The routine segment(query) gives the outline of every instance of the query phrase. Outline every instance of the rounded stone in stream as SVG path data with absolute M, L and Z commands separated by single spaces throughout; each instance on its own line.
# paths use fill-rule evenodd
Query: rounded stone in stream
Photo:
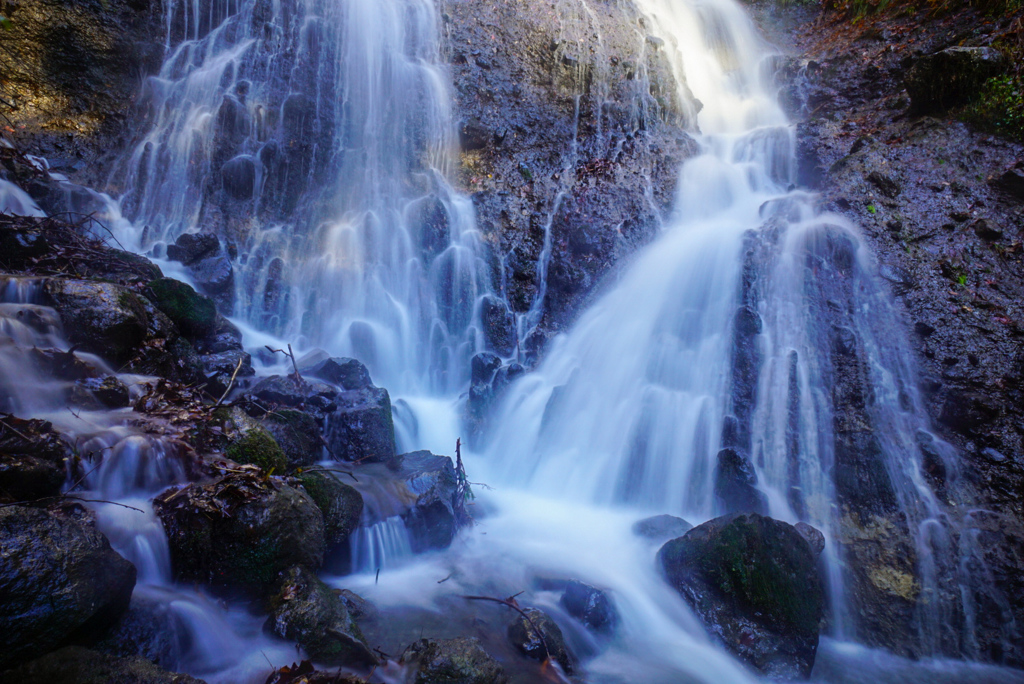
M 575 658 L 568 649 L 560 628 L 548 615 L 535 608 L 528 608 L 523 611 L 526 615 L 516 614 L 507 631 L 510 642 L 522 653 L 532 659 L 542 662 L 550 658 L 561 666 L 565 673 L 571 675 L 575 669 Z
M 178 237 L 175 243 L 168 245 L 166 250 L 168 259 L 190 265 L 219 250 L 220 246 L 219 240 L 216 235 L 201 233 L 184 233 Z
M 344 602 L 309 570 L 297 567 L 287 571 L 277 593 L 271 600 L 272 609 L 263 630 L 286 640 L 298 642 L 314 661 L 359 668 L 368 668 L 378 664 L 378 659 L 367 645 L 359 628 L 349 613 Z
M 104 378 L 88 378 L 78 381 L 72 386 L 70 399 L 74 404 L 91 409 L 108 408 L 113 409 L 127 407 L 130 403 L 130 393 L 128 387 L 115 376 L 108 376 Z
M 254 465 L 265 471 L 280 474 L 287 470 L 288 462 L 284 452 L 270 433 L 261 426 L 256 425 L 247 429 L 240 437 L 229 444 L 224 452 L 226 456 L 237 463 Z
M 365 462 L 389 462 L 396 457 L 395 435 L 391 402 L 387 390 L 375 387 L 367 387 L 359 390 L 341 392 L 336 399 L 337 410 L 328 417 L 325 437 L 332 455 L 338 459 Z
M 300 365 L 300 369 L 302 373 L 337 385 L 345 390 L 358 390 L 371 387 L 372 384 L 368 369 L 358 360 L 345 357 L 331 357 L 304 368 Z
M 127 609 L 136 580 L 136 568 L 111 548 L 107 539 L 93 527 L 91 516 L 78 506 L 58 512 L 20 506 L 0 507 L 0 630 L 5 644 L 0 651 L 0 671 L 11 665 L 43 654 L 77 634 L 88 635 L 109 625 Z
M 461 637 L 453 639 L 421 639 L 408 647 L 401 657 L 402 664 L 415 664 L 417 671 L 413 684 L 507 684 L 508 680 L 501 665 L 482 648 L 478 639 Z
M 221 170 L 222 185 L 226 193 L 235 200 L 243 201 L 251 199 L 255 190 L 256 176 L 256 165 L 254 159 L 249 156 L 243 155 L 234 158 L 225 163 Z
M 194 281 L 202 290 L 212 295 L 218 295 L 228 292 L 233 284 L 233 266 L 229 258 L 223 254 L 216 254 L 194 263 L 190 268 Z
M 263 404 L 268 403 L 306 410 L 318 416 L 336 409 L 336 400 L 339 393 L 333 386 L 316 380 L 304 379 L 299 383 L 292 375 L 288 376 L 271 376 L 263 379 L 254 386 L 250 393 Z
M 614 607 L 605 592 L 592 586 L 576 580 L 568 581 L 560 602 L 563 608 L 571 615 L 579 620 L 593 631 L 605 633 L 613 630 L 618 620 Z
M 662 514 L 643 519 L 635 523 L 632 527 L 632 532 L 637 536 L 660 542 L 681 536 L 694 527 L 691 523 L 679 517 L 666 514 Z
M 658 553 L 658 562 L 668 582 L 691 606 L 710 634 L 732 653 L 762 674 L 776 679 L 808 678 L 813 665 L 824 608 L 824 591 L 815 556 L 810 545 L 797 529 L 786 523 L 756 514 L 735 514 L 714 519 L 696 527 L 681 538 L 667 542 Z
M 166 671 L 142 656 L 120 658 L 75 646 L 68 646 L 3 673 L 3 681 L 21 684 L 204 684 L 202 680 L 183 674 Z
M 174 573 L 179 580 L 207 582 L 217 588 L 254 595 L 262 594 L 274 585 L 280 572 L 297 565 L 315 569 L 322 564 L 325 551 L 324 523 L 322 514 L 308 494 L 275 478 L 267 478 L 249 472 L 229 474 L 217 481 L 206 485 L 191 484 L 166 490 L 154 499 L 154 509 L 164 526 L 168 539 Z
M 353 487 L 339 481 L 332 472 L 303 472 L 297 478 L 324 516 L 325 537 L 328 548 L 344 543 L 359 525 L 364 504 L 361 494 Z

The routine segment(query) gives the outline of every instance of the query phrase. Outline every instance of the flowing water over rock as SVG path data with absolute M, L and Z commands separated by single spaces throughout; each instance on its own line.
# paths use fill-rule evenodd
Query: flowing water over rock
M 937 458 L 955 475 L 956 455 L 929 432 L 900 328 L 854 225 L 814 209 L 812 196 L 794 186 L 794 133 L 771 92 L 768 53 L 740 7 L 729 0 L 637 0 L 646 31 L 637 40 L 664 48 L 677 75 L 680 102 L 700 101 L 701 153 L 683 166 L 673 218 L 655 242 L 637 254 L 567 334 L 555 339 L 538 368 L 510 384 L 467 467 L 475 484 L 477 526 L 461 532 L 449 549 L 418 554 L 395 495 L 370 498 L 350 548 L 351 575 L 328 580 L 369 597 L 397 625 L 414 610 L 444 614 L 457 627 L 472 610 L 463 595 L 513 596 L 542 609 L 562 626 L 589 682 L 747 682 L 757 678 L 714 642 L 680 595 L 665 583 L 654 561 L 658 546 L 633 532 L 637 520 L 666 512 L 698 523 L 721 514 L 755 509 L 780 520 L 809 522 L 823 532 L 831 633 L 851 641 L 879 626 L 857 614 L 857 606 L 880 584 L 903 600 L 925 655 L 952 653 L 971 638 L 972 602 L 959 600 L 963 586 L 989 591 L 967 524 L 949 518 L 921 474 L 923 458 Z M 455 146 L 436 7 L 429 0 L 231 1 L 167 3 L 167 60 L 147 87 L 149 129 L 112 178 L 123 191 L 118 237 L 131 248 L 171 257 L 189 248 L 188 233 L 213 234 L 232 272 L 228 301 L 253 344 L 275 340 L 361 359 L 393 394 L 399 453 L 420 449 L 450 454 L 462 429 L 459 418 L 473 354 L 483 348 L 480 313 L 491 291 L 486 251 L 477 234 L 470 203 L 447 184 Z M 153 511 L 153 496 L 188 479 L 188 455 L 176 441 L 149 435 L 118 412 L 67 412 L 62 387 L 20 368 L 18 356 L 33 346 L 69 350 L 51 310 L 37 303 L 39 283 L 6 280 L 3 285 L 0 377 L 8 410 L 47 418 L 99 460 L 81 477 L 102 531 L 140 573 L 134 602 L 160 606 L 175 637 L 161 664 L 223 682 L 261 680 L 264 655 L 278 666 L 294 658 L 292 647 L 259 634 L 260 617 L 173 584 L 167 537 Z M 898 681 L 973 681 L 980 669 L 940 660 L 922 665 L 830 642 L 819 679 L 852 682 L 843 663 L 877 662 Z M 567 605 L 564 592 L 570 580 L 584 582 L 608 609 L 598 629 Z M 538 324 L 551 241 L 547 232 L 539 266 L 540 294 L 520 322 L 520 339 Z M 485 623 L 500 632 L 505 609 L 489 605 Z M 881 534 L 899 558 L 871 555 Z M 141 378 L 122 375 L 135 398 Z M 0 186 L 8 206 L 22 198 Z M 115 375 L 97 359 L 85 357 L 105 375 Z

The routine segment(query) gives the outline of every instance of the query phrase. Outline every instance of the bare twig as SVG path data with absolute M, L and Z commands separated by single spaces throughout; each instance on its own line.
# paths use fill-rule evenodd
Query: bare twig
M 0 425 L 2 425 L 11 431 L 23 440 L 28 443 L 32 443 L 32 440 L 24 434 L 9 424 L 5 420 L 0 419 Z
M 462 598 L 469 600 L 489 601 L 503 605 L 512 609 L 519 613 L 528 623 L 537 635 L 545 651 L 546 657 L 550 659 L 552 654 L 541 631 L 528 614 L 516 603 L 515 598 L 524 592 L 520 592 L 505 599 L 485 596 L 479 596 L 463 595 Z
M 240 355 L 238 361 L 227 386 L 223 393 L 216 403 L 213 408 L 215 409 L 219 408 L 232 389 L 243 362 L 244 356 Z
M 280 353 L 288 357 L 292 362 L 294 372 L 293 376 L 296 382 L 301 385 L 305 385 L 305 382 L 298 370 L 295 356 L 290 344 L 287 345 L 287 351 L 280 349 L 275 349 L 266 344 L 264 347 L 273 353 Z

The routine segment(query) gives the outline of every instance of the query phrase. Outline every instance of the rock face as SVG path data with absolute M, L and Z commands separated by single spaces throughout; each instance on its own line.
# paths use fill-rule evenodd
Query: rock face
M 528 657 L 542 662 L 549 658 L 558 663 L 566 674 L 573 675 L 575 668 L 575 658 L 567 647 L 561 630 L 551 618 L 540 610 L 529 608 L 523 611 L 527 616 L 517 615 L 507 629 L 509 641 L 522 653 Z
M 350 615 L 343 601 L 311 572 L 303 568 L 294 568 L 286 572 L 278 593 L 271 600 L 272 610 L 264 626 L 264 630 L 284 639 L 297 642 L 317 662 L 360 668 L 373 667 L 379 660 L 366 644 L 358 626 Z
M 283 451 L 291 467 L 309 466 L 320 460 L 323 449 L 320 437 L 320 426 L 312 416 L 304 412 L 287 409 L 281 409 L 267 415 L 262 421 L 262 426 L 275 440 Z
M 692 607 L 710 633 L 730 651 L 759 672 L 774 678 L 793 679 L 809 677 L 818 643 L 819 625 L 824 611 L 824 593 L 814 554 L 809 544 L 793 526 L 756 514 L 737 514 L 714 519 L 694 528 L 683 537 L 666 543 L 658 553 L 658 561 L 668 581 Z
M 128 289 L 111 283 L 73 280 L 51 279 L 45 285 L 46 293 L 60 316 L 70 340 L 86 350 L 118 363 L 127 362 L 147 335 L 149 320 L 142 299 Z
M 509 681 L 502 668 L 490 655 L 485 652 L 476 638 L 458 638 L 446 640 L 422 639 L 411 645 L 402 655 L 401 662 L 414 664 L 418 668 L 413 684 L 504 684 Z
M 682 131 L 700 106 L 676 88 L 664 51 L 650 42 L 633 3 L 592 5 L 586 13 L 533 0 L 493 3 L 458 0 L 445 4 L 445 25 L 462 133 L 461 183 L 472 195 L 480 229 L 494 250 L 496 282 L 514 314 L 526 312 L 540 295 L 540 285 L 546 270 L 543 330 L 556 329 L 572 319 L 578 307 L 617 259 L 649 240 L 672 202 L 679 163 L 696 150 L 692 140 Z M 504 356 L 513 342 L 502 306 L 487 307 L 484 332 L 492 350 Z M 550 234 L 551 261 L 541 263 L 546 231 Z M 539 346 L 544 332 L 530 344 Z
M 757 477 L 752 465 L 744 454 L 736 448 L 728 447 L 719 451 L 714 476 L 714 494 L 718 510 L 722 513 L 743 512 L 765 513 L 767 509 L 767 500 L 764 494 L 756 488 Z
M 120 658 L 75 646 L 69 646 L 4 673 L 5 680 L 22 684 L 205 684 L 201 681 L 188 675 L 169 672 L 160 668 L 144 657 L 139 656 Z
M 964 47 L 956 46 L 919 58 L 907 73 L 905 79 L 906 88 L 911 100 L 912 111 L 917 114 L 932 113 L 945 110 L 965 103 L 976 95 L 985 81 L 998 73 L 1004 62 L 1004 58 L 998 50 L 988 47 Z
M 296 565 L 316 569 L 322 564 L 325 549 L 323 516 L 307 493 L 273 479 L 265 481 L 255 473 L 230 474 L 211 484 L 170 488 L 154 500 L 154 508 L 167 533 L 175 575 L 180 579 L 206 582 L 219 589 L 239 589 L 246 593 L 258 595 L 272 587 L 279 573 Z
M 94 529 L 89 518 L 81 509 L 58 513 L 20 506 L 0 507 L 0 621 L 0 631 L 4 634 L 5 646 L 0 653 L 0 671 L 11 665 L 45 653 L 79 632 L 86 633 L 106 627 L 128 607 L 136 579 L 136 568 L 112 549 L 104 536 Z

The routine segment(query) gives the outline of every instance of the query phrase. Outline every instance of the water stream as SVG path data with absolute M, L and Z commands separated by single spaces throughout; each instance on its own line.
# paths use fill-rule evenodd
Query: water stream
M 673 216 L 653 244 L 639 252 L 568 332 L 555 339 L 538 367 L 511 386 L 478 453 L 464 454 L 477 493 L 476 522 L 444 552 L 413 557 L 401 521 L 382 508 L 353 542 L 354 574 L 326 580 L 360 593 L 385 610 L 434 609 L 463 594 L 513 595 L 558 615 L 557 594 L 544 588 L 543 578 L 574 578 L 609 590 L 620 622 L 614 637 L 577 636 L 588 682 L 743 683 L 756 678 L 718 646 L 656 570 L 657 546 L 632 534 L 632 523 L 651 514 L 672 513 L 697 524 L 722 512 L 713 495 L 716 458 L 731 425 L 738 424 L 773 518 L 811 523 L 826 533 L 832 634 L 815 681 L 852 682 L 848 663 L 873 663 L 879 681 L 972 681 L 998 671 L 997 681 L 1021 681 L 1012 673 L 937 660 L 919 665 L 845 643 L 857 639 L 838 543 L 840 495 L 832 476 L 836 460 L 833 328 L 821 323 L 822 292 L 815 268 L 840 275 L 846 297 L 842 325 L 857 349 L 873 394 L 862 412 L 874 428 L 877 449 L 916 547 L 923 594 L 918 621 L 924 653 L 942 654 L 953 610 L 943 583 L 982 580 L 965 533 L 957 551 L 949 522 L 920 472 L 920 435 L 929 430 L 901 329 L 854 225 L 815 210 L 811 195 L 794 187 L 794 133 L 764 75 L 764 61 L 771 51 L 733 0 L 636 0 L 649 31 L 664 43 L 683 99 L 699 98 L 700 153 L 683 166 Z M 147 85 L 145 134 L 110 178 L 120 193 L 118 239 L 132 249 L 158 256 L 180 235 L 201 230 L 216 233 L 234 262 L 234 312 L 252 345 L 270 338 L 361 359 L 395 400 L 400 449 L 452 454 L 472 355 L 482 347 L 478 307 L 492 280 L 469 202 L 448 184 L 456 149 L 448 76 L 440 58 L 439 17 L 431 0 L 176 0 L 166 3 L 168 59 Z M 10 410 L 51 420 L 102 459 L 85 479 L 86 493 L 141 509 L 91 503 L 111 543 L 140 569 L 136 599 L 168 606 L 177 650 L 171 664 L 213 682 L 263 681 L 268 657 L 277 667 L 294 660 L 294 648 L 260 635 L 260 617 L 172 583 L 167 543 L 149 504 L 156 492 L 185 479 L 173 443 L 145 436 L 114 414 L 62 412 L 62 394 L 44 378 L 24 379 L 7 347 L 0 355 L 0 381 L 17 377 L 27 392 L 9 391 Z M 59 327 L 36 302 L 32 283 L 6 281 L 1 307 L 36 308 L 46 325 L 31 331 L 0 307 L 3 344 L 68 349 Z M 745 308 L 756 315 L 756 378 L 746 400 L 735 390 L 737 313 Z M 520 326 L 521 337 L 540 320 L 543 291 Z M 4 208 L 25 200 L 0 185 Z M 763 256 L 751 278 L 749 250 Z M 134 388 L 145 379 L 123 377 Z

